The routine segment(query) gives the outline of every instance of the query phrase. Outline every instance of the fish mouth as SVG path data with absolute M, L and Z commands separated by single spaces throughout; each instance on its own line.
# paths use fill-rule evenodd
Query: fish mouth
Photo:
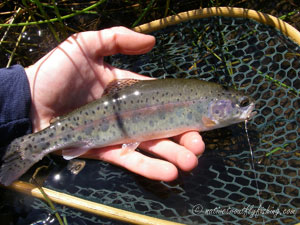
M 241 118 L 244 120 L 251 120 L 257 113 L 257 111 L 254 111 L 255 105 L 254 103 L 251 103 L 249 106 L 245 107 L 247 109 L 242 113 Z

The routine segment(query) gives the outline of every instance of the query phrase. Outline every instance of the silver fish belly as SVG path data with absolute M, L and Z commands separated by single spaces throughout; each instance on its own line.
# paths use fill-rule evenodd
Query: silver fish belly
M 198 80 L 178 79 L 150 80 L 140 81 L 127 79 L 118 81 L 118 85 L 113 85 L 106 95 L 58 119 L 48 127 L 38 132 L 15 139 L 9 146 L 3 158 L 3 163 L 0 169 L 0 183 L 7 185 L 17 179 L 35 163 L 51 152 L 64 149 L 65 158 L 69 159 L 79 156 L 90 149 L 126 143 L 139 142 L 155 139 L 169 137 L 191 130 L 204 131 L 226 126 L 243 121 L 250 117 L 254 106 L 253 100 L 241 93 L 214 83 Z

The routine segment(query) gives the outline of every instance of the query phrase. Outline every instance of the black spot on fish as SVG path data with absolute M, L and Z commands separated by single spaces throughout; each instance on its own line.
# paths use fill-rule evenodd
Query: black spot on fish
M 61 131 L 64 131 L 65 129 L 65 127 L 63 125 L 61 128 Z
M 63 137 L 63 141 L 66 141 L 64 142 L 68 141 L 68 139 L 65 135 L 65 137 Z
M 97 106 L 96 110 L 97 108 L 98 112 L 100 110 L 100 106 Z
M 102 121 L 102 123 L 100 125 L 101 130 L 104 132 L 106 132 L 109 128 L 109 123 L 106 121 Z
M 149 123 L 150 126 L 152 127 L 154 124 L 153 120 L 150 120 Z
M 88 117 L 89 114 L 86 110 L 85 115 L 87 115 Z
M 187 119 L 192 120 L 193 114 L 192 116 L 192 112 L 189 112 L 187 115 Z
M 48 147 L 51 145 L 49 144 L 51 143 L 47 142 L 44 144 Z
M 140 119 L 139 117 L 140 117 L 139 113 L 134 113 L 133 115 L 132 122 L 134 123 L 138 123 Z
M 77 135 L 77 140 L 80 141 L 82 141 L 82 137 L 79 135 L 78 137 Z
M 174 120 L 172 116 L 169 120 L 169 121 L 172 125 L 174 122 Z
M 43 137 L 42 136 L 41 141 L 45 141 L 45 138 Z
M 88 126 L 84 131 L 86 135 L 91 135 L 92 131 L 93 131 L 93 127 L 92 126 Z
M 201 113 L 202 111 L 202 107 L 200 105 L 196 105 L 198 106 L 196 107 L 197 111 Z
M 167 117 L 164 116 L 166 116 L 164 112 L 160 111 L 159 114 L 159 119 L 163 120 Z

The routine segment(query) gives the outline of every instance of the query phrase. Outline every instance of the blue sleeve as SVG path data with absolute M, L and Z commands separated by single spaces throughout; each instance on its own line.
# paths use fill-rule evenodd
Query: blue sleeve
M 31 98 L 29 82 L 26 75 L 25 71 L 23 67 L 19 65 L 15 65 L 11 67 L 4 69 L 0 69 L 0 148 L 4 147 L 9 144 L 12 140 L 16 138 L 32 132 L 32 126 L 30 118 Z

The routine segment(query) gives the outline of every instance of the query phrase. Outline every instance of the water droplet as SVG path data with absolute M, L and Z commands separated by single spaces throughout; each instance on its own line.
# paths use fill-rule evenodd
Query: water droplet
M 55 176 L 54 174 L 54 180 L 57 181 L 61 179 L 61 178 L 60 174 L 56 174 Z

